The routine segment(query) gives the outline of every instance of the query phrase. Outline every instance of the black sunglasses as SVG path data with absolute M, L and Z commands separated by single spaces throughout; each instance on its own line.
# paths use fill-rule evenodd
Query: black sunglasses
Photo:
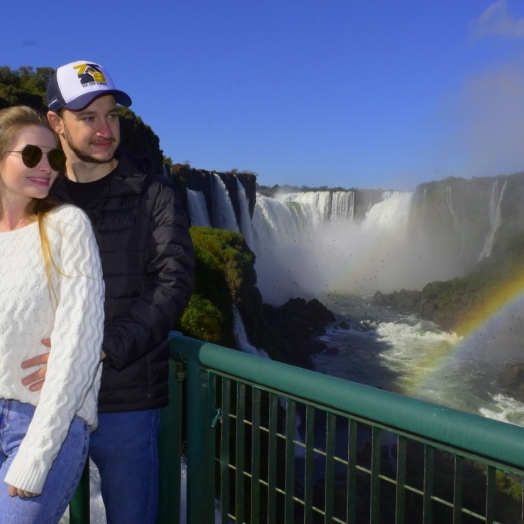
M 35 168 L 40 162 L 44 153 L 39 146 L 28 144 L 20 151 L 6 151 L 6 153 L 21 153 L 22 159 L 25 166 L 29 168 Z M 58 149 L 52 149 L 46 153 L 48 158 L 49 164 L 54 171 L 61 171 L 64 169 L 66 161 L 66 157 L 63 151 Z

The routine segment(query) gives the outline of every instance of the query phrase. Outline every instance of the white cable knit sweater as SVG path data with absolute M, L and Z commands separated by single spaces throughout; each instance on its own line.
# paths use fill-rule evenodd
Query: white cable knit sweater
M 57 301 L 50 290 L 45 272 L 38 226 L 36 222 L 17 230 L 0 233 L 0 398 L 17 400 L 37 406 L 27 433 L 5 477 L 5 482 L 23 490 L 41 494 L 49 470 L 66 436 L 72 419 L 76 415 L 84 419 L 93 431 L 97 426 L 97 398 L 101 375 L 100 354 L 102 345 L 104 286 L 96 241 L 88 218 L 79 208 L 68 205 L 59 207 L 47 215 L 46 229 L 52 248 L 53 259 L 60 271 L 53 270 L 53 285 Z M 52 344 L 44 386 L 40 392 L 32 392 L 20 382 L 29 372 L 21 368 L 22 361 L 45 352 L 45 347 L 40 343 L 42 338 L 50 338 Z

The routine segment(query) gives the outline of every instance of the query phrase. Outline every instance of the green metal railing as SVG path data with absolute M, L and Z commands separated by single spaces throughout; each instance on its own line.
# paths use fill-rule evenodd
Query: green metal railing
M 170 337 L 171 371 L 170 384 L 171 404 L 164 410 L 161 429 L 161 488 L 159 524 L 180 523 L 181 456 L 185 455 L 187 462 L 187 494 L 185 523 L 192 524 L 214 523 L 218 513 L 222 523 L 333 523 L 410 524 L 479 523 L 524 524 L 524 428 L 503 423 L 261 358 L 172 333 Z M 86 487 L 77 493 L 71 507 L 71 524 L 83 524 L 90 521 L 85 511 Z M 184 436 L 182 430 L 184 417 L 186 421 Z

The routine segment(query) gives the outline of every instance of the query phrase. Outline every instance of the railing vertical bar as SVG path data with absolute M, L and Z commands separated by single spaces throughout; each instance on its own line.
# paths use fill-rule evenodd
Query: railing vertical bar
M 257 388 L 252 388 L 252 426 L 251 469 L 251 524 L 260 524 L 260 493 L 261 489 L 260 480 L 260 427 L 261 405 L 261 390 Z
M 381 441 L 382 431 L 376 427 L 372 427 L 372 440 L 371 485 L 371 493 L 370 524 L 379 524 L 380 520 L 380 479 L 379 477 L 381 469 Z
M 211 417 L 208 425 L 209 439 L 208 448 L 209 446 L 208 463 L 208 488 L 212 496 L 213 502 L 213 520 L 214 518 L 216 499 L 216 469 L 217 467 L 215 458 L 216 456 L 217 441 L 216 436 L 216 424 L 213 424 L 213 420 L 217 415 L 217 379 L 216 375 L 210 373 L 209 378 L 209 399 L 210 413 Z M 211 515 L 210 511 L 207 518 Z
M 306 421 L 305 444 L 306 448 L 305 453 L 305 472 L 304 481 L 305 485 L 304 492 L 304 524 L 312 524 L 313 516 L 313 487 L 314 479 L 313 475 L 314 465 L 314 427 L 315 409 L 309 405 L 306 408 Z
M 287 398 L 286 409 L 286 442 L 285 446 L 286 450 L 285 473 L 285 524 L 293 524 L 294 518 L 294 505 L 293 500 L 295 484 L 295 447 L 296 423 L 296 402 Z
M 521 479 L 521 487 L 522 485 L 521 492 L 521 524 L 524 524 L 524 476 L 522 476 Z
M 221 519 L 223 523 L 229 522 L 229 518 L 230 482 L 230 472 L 229 468 L 230 460 L 230 430 L 231 422 L 230 418 L 231 396 L 231 380 L 222 377 L 222 418 L 220 444 L 220 493 Z
M 90 524 L 90 494 L 89 483 L 90 479 L 89 466 L 89 456 L 88 458 L 81 476 L 79 485 L 71 502 L 69 510 L 70 524 Z
M 423 524 L 432 524 L 432 503 L 433 489 L 434 467 L 434 448 L 426 443 L 424 446 L 424 483 L 423 506 Z
M 159 470 L 160 474 L 159 497 L 159 508 L 157 524 L 179 524 L 181 508 L 181 462 L 183 410 L 182 405 L 183 383 L 186 376 L 186 366 L 182 363 L 169 358 L 169 376 L 168 380 L 169 402 L 168 406 L 162 409 L 159 430 Z
M 235 461 L 236 469 L 235 496 L 235 512 L 236 522 L 240 523 L 244 522 L 245 498 L 245 480 L 244 476 L 245 470 L 245 453 L 244 455 L 245 446 L 245 385 L 237 381 L 236 437 Z
M 325 515 L 324 519 L 326 523 L 331 523 L 334 511 L 334 491 L 333 489 L 335 477 L 335 462 L 334 462 L 336 438 L 336 424 L 337 420 L 335 415 L 328 412 L 326 428 L 326 450 L 325 485 Z
M 169 362 L 169 377 L 168 381 L 169 393 L 169 405 L 162 410 L 159 429 L 159 461 L 160 469 L 159 514 L 157 524 L 179 524 L 181 515 L 181 483 L 182 432 L 183 420 L 183 398 L 184 382 L 187 375 L 185 363 L 176 362 L 170 357 Z M 187 500 L 185 505 L 187 508 Z
M 496 469 L 492 466 L 487 466 L 486 477 L 486 524 L 493 524 L 494 520 L 495 510 L 495 502 L 496 480 Z
M 272 393 L 269 398 L 269 426 L 268 473 L 268 515 L 267 524 L 274 524 L 276 521 L 276 491 L 277 469 L 277 444 L 278 422 L 278 397 Z
M 453 502 L 453 524 L 461 524 L 462 520 L 462 509 L 463 487 L 463 459 L 460 455 L 455 455 L 454 472 L 454 479 Z
M 197 354 L 187 355 L 187 464 L 187 485 L 188 509 L 187 524 L 200 524 L 204 522 L 210 522 L 214 517 L 215 494 L 209 491 L 207 483 L 203 482 L 210 474 L 208 467 L 209 463 L 208 458 L 210 438 L 209 433 L 209 425 L 212 418 L 209 401 L 209 375 L 201 366 Z
M 397 435 L 397 469 L 396 492 L 396 513 L 395 524 L 405 524 L 405 507 L 406 503 L 405 496 L 406 474 L 407 444 L 407 440 L 404 436 Z
M 357 448 L 358 424 L 354 419 L 349 419 L 348 426 L 348 462 L 347 485 L 347 508 L 346 506 L 347 520 L 348 524 L 355 524 L 356 520 L 357 500 L 356 501 L 357 459 Z

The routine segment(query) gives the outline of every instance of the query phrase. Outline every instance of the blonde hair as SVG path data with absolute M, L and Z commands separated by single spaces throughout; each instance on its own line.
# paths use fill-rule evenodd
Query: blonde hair
M 45 116 L 33 109 L 27 106 L 15 106 L 0 110 L 0 159 L 15 140 L 20 131 L 26 127 L 33 126 L 42 127 L 49 130 L 55 137 L 57 147 L 61 147 L 57 136 L 51 128 Z M 42 199 L 38 199 L 34 198 L 28 205 L 25 211 L 27 218 L 31 221 L 38 221 L 45 271 L 49 287 L 56 301 L 56 294 L 52 285 L 52 267 L 59 271 L 52 256 L 51 247 L 45 225 L 47 214 L 62 204 L 48 196 Z

